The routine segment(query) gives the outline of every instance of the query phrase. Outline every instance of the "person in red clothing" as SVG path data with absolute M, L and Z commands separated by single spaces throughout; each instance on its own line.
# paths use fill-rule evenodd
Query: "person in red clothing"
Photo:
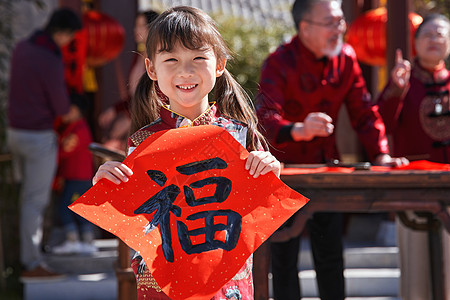
M 72 96 L 72 103 L 69 113 L 62 117 L 62 121 L 57 129 L 59 134 L 59 160 L 57 178 L 62 181 L 63 186 L 61 196 L 58 203 L 58 215 L 62 222 L 64 228 L 66 239 L 62 244 L 54 247 L 51 251 L 56 254 L 75 254 L 82 253 L 86 254 L 95 252 L 97 249 L 93 243 L 94 237 L 94 228 L 93 224 L 71 211 L 68 207 L 71 204 L 83 194 L 92 186 L 91 182 L 93 175 L 93 160 L 92 155 L 89 149 L 89 144 L 93 141 L 88 123 L 84 118 L 82 112 L 82 108 L 85 107 L 83 98 L 79 96 Z
M 343 35 L 346 29 L 346 23 L 341 6 L 341 1 L 333 0 L 298 0 L 293 4 L 292 13 L 297 32 L 291 41 L 281 46 L 267 58 L 262 67 L 259 92 L 256 98 L 256 106 L 259 119 L 269 142 L 274 148 L 273 153 L 281 162 L 289 164 L 309 163 L 314 164 L 331 162 L 339 158 L 335 133 L 339 110 L 345 104 L 352 125 L 364 147 L 367 155 L 372 162 L 379 165 L 399 165 L 408 162 L 402 158 L 393 158 L 389 155 L 388 142 L 385 134 L 383 121 L 376 110 L 372 106 L 370 97 L 353 49 L 350 45 L 343 43 Z M 343 273 L 342 216 L 339 212 L 315 213 L 307 224 L 311 243 L 319 294 L 322 300 L 343 300 L 345 296 L 344 278 Z M 300 236 L 285 241 L 271 243 L 274 298 L 280 300 L 300 299 L 300 287 L 297 268 Z M 284 225 L 289 226 L 295 218 L 295 216 Z
M 445 62 L 450 52 L 450 24 L 448 18 L 442 15 L 433 14 L 426 17 L 416 31 L 415 38 L 416 57 L 412 65 L 409 61 L 403 59 L 401 51 L 397 49 L 396 58 L 396 64 L 392 70 L 389 81 L 377 100 L 377 104 L 386 126 L 387 133 L 392 135 L 393 147 L 393 154 L 405 156 L 411 160 L 427 160 L 440 163 L 450 163 L 450 114 L 449 109 L 450 71 L 446 69 Z M 429 263 L 424 257 L 428 257 L 428 237 L 426 232 L 416 231 L 409 229 L 400 222 L 397 222 L 399 251 L 400 255 L 401 281 L 400 292 L 403 300 L 425 300 L 432 299 L 431 282 Z M 444 248 L 444 270 L 450 270 L 450 236 L 443 232 L 442 237 Z M 410 210 L 407 214 L 417 222 L 427 222 Z M 447 300 L 450 296 L 450 276 L 446 275 Z

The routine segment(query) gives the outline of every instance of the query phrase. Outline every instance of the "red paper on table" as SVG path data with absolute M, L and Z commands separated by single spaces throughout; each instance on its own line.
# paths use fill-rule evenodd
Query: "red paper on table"
M 128 182 L 116 185 L 104 178 L 69 207 L 88 220 L 117 236 L 129 246 L 140 253 L 158 284 L 167 295 L 173 299 L 209 299 L 238 272 L 248 258 L 270 235 L 309 200 L 287 186 L 272 173 L 253 178 L 244 167 L 248 152 L 228 132 L 218 126 L 200 126 L 188 128 L 180 128 L 154 133 L 137 147 L 123 162 L 133 170 L 133 175 Z
M 450 164 L 439 163 L 422 160 L 417 161 L 413 161 L 409 162 L 409 164 L 396 167 L 382 166 L 371 166 L 369 171 L 382 172 L 413 170 L 441 171 L 450 171 Z M 297 175 L 301 174 L 322 173 L 330 173 L 334 172 L 341 173 L 351 173 L 355 171 L 355 167 L 318 167 L 308 168 L 288 167 L 281 170 L 281 175 Z

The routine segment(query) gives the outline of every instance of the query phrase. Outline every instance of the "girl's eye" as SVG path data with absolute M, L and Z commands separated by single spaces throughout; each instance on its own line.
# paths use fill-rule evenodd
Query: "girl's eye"
M 203 57 L 195 57 L 194 60 L 204 60 L 207 58 Z
M 164 61 L 168 62 L 173 62 L 178 61 L 174 58 L 169 58 Z

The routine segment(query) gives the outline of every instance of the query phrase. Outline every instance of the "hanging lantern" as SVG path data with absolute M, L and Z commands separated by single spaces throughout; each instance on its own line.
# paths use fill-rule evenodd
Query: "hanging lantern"
M 83 18 L 84 25 L 87 29 L 88 43 L 87 61 L 88 66 L 93 67 L 101 66 L 115 58 L 121 51 L 124 45 L 125 39 L 125 31 L 121 24 L 108 15 L 95 11 L 91 10 L 84 13 Z
M 386 62 L 386 34 L 387 12 L 386 7 L 381 7 L 366 12 L 354 20 L 347 31 L 346 40 L 355 50 L 359 61 L 369 65 L 385 66 Z M 409 18 L 411 37 L 413 37 L 417 28 L 422 21 L 422 17 L 414 13 L 410 13 Z M 413 38 L 411 38 L 412 48 L 410 49 L 414 49 Z

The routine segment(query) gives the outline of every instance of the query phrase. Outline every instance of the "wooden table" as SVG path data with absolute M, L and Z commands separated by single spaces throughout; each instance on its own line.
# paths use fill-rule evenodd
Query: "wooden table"
M 450 171 L 426 171 L 414 170 L 372 171 L 362 170 L 349 173 L 335 172 L 329 172 L 302 174 L 288 173 L 294 169 L 286 168 L 280 177 L 286 184 L 310 199 L 309 203 L 297 215 L 295 226 L 291 227 L 290 232 L 275 233 L 272 238 L 283 239 L 283 235 L 292 236 L 301 232 L 306 221 L 312 213 L 329 211 L 340 212 L 400 212 L 408 210 L 431 212 L 439 222 L 435 223 L 442 224 L 450 233 L 450 217 L 446 209 L 450 204 Z M 444 271 L 442 267 L 442 250 L 438 230 L 434 228 L 429 230 L 430 244 L 430 261 L 432 272 L 433 300 L 445 300 L 445 293 L 443 281 Z M 260 247 L 254 254 L 254 271 L 255 299 L 262 300 L 268 299 L 268 277 L 270 253 L 270 240 Z

